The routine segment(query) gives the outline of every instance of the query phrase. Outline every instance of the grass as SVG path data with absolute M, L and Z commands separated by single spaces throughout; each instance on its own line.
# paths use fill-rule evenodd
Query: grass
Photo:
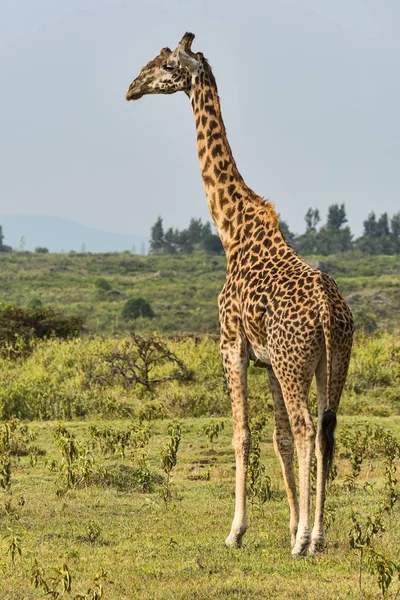
M 362 594 L 359 588 L 359 559 L 348 543 L 352 509 L 357 510 L 362 520 L 373 514 L 384 496 L 384 467 L 382 458 L 368 454 L 352 492 L 349 487 L 351 450 L 338 445 L 336 456 L 338 475 L 328 491 L 328 552 L 299 561 L 290 557 L 289 517 L 280 468 L 272 447 L 272 417 L 262 435 L 262 458 L 272 482 L 272 500 L 249 508 L 249 527 L 242 550 L 229 551 L 223 546 L 234 513 L 234 458 L 231 442 L 230 404 L 223 381 L 216 338 L 170 339 L 167 346 L 194 372 L 191 381 L 164 383 L 150 392 L 109 376 L 109 356 L 130 343 L 127 336 L 109 339 L 90 336 L 66 342 L 52 340 L 37 344 L 28 358 L 21 360 L 0 359 L 0 410 L 4 418 L 16 414 L 31 419 L 29 430 L 38 436 L 32 440 L 28 438 L 13 447 L 10 489 L 0 490 L 0 600 L 31 600 L 44 596 L 30 584 L 31 569 L 36 560 L 48 582 L 66 564 L 72 577 L 72 593 L 93 600 L 94 578 L 104 570 L 104 599 L 125 600 L 315 599 L 322 600 L 381 598 L 376 578 L 362 570 Z M 63 311 L 86 315 L 88 333 L 115 334 L 124 332 L 132 325 L 121 320 L 122 307 L 129 297 L 142 296 L 151 302 L 157 316 L 152 320 L 135 320 L 136 330 L 157 330 L 172 336 L 183 332 L 216 333 L 218 328 L 216 299 L 225 275 L 225 259 L 197 253 L 191 256 L 133 256 L 129 253 L 102 255 L 52 255 L 15 253 L 0 255 L 0 270 L 4 284 L 0 290 L 0 301 L 25 306 L 34 298 Z M 393 331 L 357 338 L 340 411 L 338 434 L 361 424 L 380 425 L 400 439 L 400 389 L 398 320 L 400 316 L 400 257 L 365 257 L 354 253 L 337 257 L 312 258 L 337 279 L 344 294 L 355 310 L 372 313 L 377 324 Z M 171 501 L 166 505 L 165 475 L 160 467 L 160 454 L 170 420 L 153 420 L 147 458 L 141 459 L 141 449 L 105 455 L 90 443 L 90 426 L 127 431 L 144 410 L 182 419 L 182 435 L 177 464 L 172 470 Z M 88 479 L 66 493 L 60 468 L 62 457 L 54 436 L 59 424 L 54 419 L 71 419 L 62 424 L 79 439 L 78 476 L 87 469 Z M 249 367 L 250 411 L 253 416 L 272 413 L 264 370 Z M 398 501 L 391 515 L 385 515 L 386 531 L 376 537 L 376 548 L 395 562 L 400 562 L 398 539 L 400 516 Z M 212 444 L 204 429 L 216 420 L 226 424 Z M 113 294 L 100 293 L 95 283 L 100 277 L 109 281 Z M 6 456 L 0 452 L 0 482 L 6 479 Z M 396 579 L 387 597 L 400 598 L 400 587 Z M 13 539 L 21 554 L 15 549 L 14 563 L 8 551 Z M 155 370 L 155 375 L 168 373 L 169 364 Z M 315 390 L 311 390 L 311 406 L 315 410 Z
M 141 296 L 151 303 L 155 313 L 155 319 L 140 319 L 135 321 L 135 330 L 157 331 L 169 334 L 184 333 L 215 333 L 218 329 L 217 297 L 222 287 L 225 275 L 225 258 L 198 252 L 191 255 L 140 256 L 127 253 L 116 254 L 66 254 L 0 253 L 0 271 L 3 283 L 0 290 L 0 301 L 26 307 L 33 299 L 40 299 L 43 304 L 68 312 L 85 316 L 89 333 L 112 334 L 125 331 L 132 325 L 121 317 L 123 307 L 128 298 Z M 380 327 L 395 328 L 400 318 L 400 256 L 366 256 L 355 252 L 331 257 L 309 257 L 312 264 L 321 267 L 338 280 L 339 286 L 353 309 L 373 312 Z M 99 278 L 105 279 L 112 287 L 108 292 L 100 293 L 95 284 Z
M 272 448 L 272 423 L 268 424 L 263 436 L 262 455 L 273 484 L 273 500 L 249 510 L 249 528 L 242 550 L 227 550 L 223 543 L 233 515 L 234 463 L 229 420 L 212 447 L 202 429 L 209 419 L 186 419 L 182 421 L 183 435 L 177 465 L 172 474 L 173 500 L 166 508 L 160 494 L 160 451 L 167 429 L 167 421 L 152 422 L 153 432 L 149 448 L 149 467 L 155 481 L 152 493 L 140 493 L 129 452 L 124 460 L 118 456 L 105 457 L 95 450 L 95 473 L 107 469 L 114 476 L 56 497 L 56 473 L 49 472 L 45 462 L 53 458 L 59 463 L 61 456 L 53 437 L 56 423 L 33 423 L 29 428 L 38 435 L 34 443 L 46 452 L 32 468 L 28 456 L 13 459 L 11 490 L 0 494 L 0 521 L 3 535 L 9 527 L 21 536 L 22 556 L 12 564 L 6 553 L 8 538 L 0 542 L 0 598 L 7 600 L 29 600 L 43 596 L 30 585 L 30 569 L 35 559 L 45 570 L 67 564 L 71 574 L 73 594 L 86 592 L 96 574 L 103 568 L 108 574 L 104 586 L 104 598 L 115 600 L 195 600 L 233 598 L 248 600 L 266 598 L 331 600 L 360 598 L 358 583 L 359 562 L 348 542 L 351 508 L 356 507 L 364 516 L 374 511 L 382 493 L 382 464 L 377 458 L 363 468 L 354 492 L 345 491 L 343 484 L 349 469 L 349 460 L 338 448 L 337 457 L 339 474 L 328 495 L 328 510 L 335 517 L 328 533 L 328 551 L 320 556 L 297 561 L 291 558 L 287 507 L 279 465 Z M 400 560 L 398 541 L 400 515 L 398 506 L 391 517 L 387 517 L 387 531 L 377 543 L 393 560 Z M 79 439 L 88 442 L 89 425 L 105 426 L 103 419 L 86 422 L 68 422 L 67 427 Z M 368 423 L 389 429 L 400 439 L 400 418 L 369 418 Z M 366 572 L 363 576 L 364 598 L 380 598 L 377 583 Z M 339 427 L 356 424 L 361 421 L 352 417 L 341 417 Z M 125 429 L 130 421 L 107 421 L 108 425 Z M 10 502 L 20 517 L 16 520 L 9 507 Z M 390 590 L 393 595 L 400 589 L 396 581 Z

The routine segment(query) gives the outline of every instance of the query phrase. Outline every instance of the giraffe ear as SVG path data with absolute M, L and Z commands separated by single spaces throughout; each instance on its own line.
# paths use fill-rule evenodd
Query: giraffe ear
M 183 49 L 179 49 L 178 52 L 179 61 L 181 65 L 182 66 L 188 69 L 189 73 L 193 73 L 197 68 L 199 63 L 194 57 L 186 53 Z

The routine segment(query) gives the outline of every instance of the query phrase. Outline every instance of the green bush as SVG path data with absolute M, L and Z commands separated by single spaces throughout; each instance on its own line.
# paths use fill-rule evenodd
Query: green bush
M 111 284 L 107 279 L 103 278 L 99 278 L 94 282 L 95 288 L 99 291 L 107 292 L 112 289 L 112 285 Z
M 33 297 L 29 302 L 27 306 L 28 309 L 36 309 L 42 306 L 42 302 L 40 298 L 36 297 Z
M 16 358 L 20 356 L 27 355 L 32 350 L 33 344 L 36 340 L 45 339 L 53 337 L 64 339 L 75 337 L 82 333 L 83 329 L 83 318 L 75 316 L 64 316 L 50 308 L 43 308 L 41 307 L 24 309 L 20 307 L 12 306 L 6 306 L 0 309 L 0 355 Z
M 140 317 L 147 318 L 154 318 L 154 312 L 149 302 L 141 297 L 128 299 L 125 304 L 122 311 L 122 317 L 125 319 L 136 319 Z

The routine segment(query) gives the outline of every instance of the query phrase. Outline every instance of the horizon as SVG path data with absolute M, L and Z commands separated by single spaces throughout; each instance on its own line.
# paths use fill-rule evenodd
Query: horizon
M 135 248 L 137 254 L 148 254 L 151 237 L 151 230 L 145 235 L 134 232 L 130 234 L 121 234 L 84 224 L 72 218 L 62 217 L 56 215 L 14 214 L 0 214 L 0 224 L 3 233 L 5 246 L 11 246 L 13 251 L 33 251 L 38 247 L 46 247 L 52 253 L 83 252 L 92 252 L 96 253 L 121 252 L 131 251 Z M 285 220 L 291 233 L 296 237 L 302 236 L 306 231 L 305 221 L 301 231 L 295 231 L 290 222 Z M 353 242 L 361 236 L 356 234 L 347 220 L 343 225 L 350 228 Z M 57 223 L 60 228 L 56 231 L 48 229 L 46 221 Z M 60 243 L 58 249 L 54 249 L 54 244 L 59 242 L 60 236 L 66 241 L 69 235 L 70 243 Z M 35 241 L 32 242 L 32 221 L 43 227 L 33 231 L 33 237 Z M 317 225 L 317 231 L 326 224 L 326 214 Z M 211 217 L 202 219 L 204 223 L 209 222 L 216 233 Z M 73 227 L 69 231 L 63 232 L 61 227 Z M 163 217 L 159 215 L 163 222 L 164 233 L 169 228 L 165 226 Z M 189 220 L 180 230 L 187 228 L 191 224 Z M 81 236 L 77 242 L 77 231 L 81 232 Z M 377 218 L 385 213 L 375 213 Z M 94 250 L 90 248 L 91 244 L 98 248 Z M 388 215 L 389 222 L 394 213 Z M 369 216 L 362 217 L 362 223 Z M 90 240 L 90 235 L 96 236 Z M 89 243 L 86 239 L 89 235 Z M 51 241 L 56 238 L 57 242 Z M 113 242 L 115 247 L 110 246 Z

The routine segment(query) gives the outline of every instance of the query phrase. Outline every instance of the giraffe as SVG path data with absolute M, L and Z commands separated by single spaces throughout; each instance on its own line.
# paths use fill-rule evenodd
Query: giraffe
M 347 373 L 353 337 L 353 321 L 351 312 L 339 293 L 336 283 L 326 274 L 312 267 L 296 254 L 283 235 L 273 205 L 256 194 L 247 186 L 238 170 L 226 135 L 215 78 L 208 62 L 200 52 L 195 53 L 190 49 L 195 35 L 186 32 L 174 51 L 164 47 L 158 56 L 144 66 L 127 91 L 126 100 L 136 100 L 147 94 L 171 94 L 181 90 L 189 97 L 195 118 L 198 156 L 208 206 L 225 251 L 227 263 L 226 279 L 218 300 L 221 339 L 220 346 L 222 361 L 231 396 L 234 447 L 236 466 L 235 510 L 230 532 L 225 542 L 228 547 L 240 547 L 247 528 L 246 511 L 246 479 L 250 448 L 247 378 L 249 360 L 266 367 L 274 404 L 275 424 L 273 437 L 274 448 L 281 465 L 289 505 L 292 555 L 298 557 L 322 551 L 325 547 L 324 512 L 327 479 L 333 452 L 336 414 Z M 317 462 L 316 503 L 314 525 L 310 531 L 310 467 L 314 450 Z M 311 381 L 315 374 L 317 387 L 318 415 L 316 432 L 307 402 Z M 294 447 L 298 457 L 298 494 L 293 466 Z

